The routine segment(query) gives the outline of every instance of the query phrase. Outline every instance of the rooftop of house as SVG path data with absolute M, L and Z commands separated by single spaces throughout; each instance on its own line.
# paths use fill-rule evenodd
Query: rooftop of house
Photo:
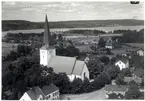
M 116 61 L 117 63 L 117 61 L 121 61 L 125 63 L 127 63 L 129 59 L 127 58 L 129 57 L 121 56 L 123 57 L 118 57 Z
M 114 91 L 121 92 L 126 92 L 127 90 L 127 86 L 121 85 L 106 85 L 104 89 L 106 91 L 113 91 L 116 92 Z
M 59 88 L 53 84 L 49 85 L 50 86 L 46 85 L 41 88 L 41 89 L 44 94 L 47 95 L 55 91 L 59 90 Z
M 39 86 L 34 87 L 28 91 L 26 92 L 32 100 L 37 100 L 40 95 L 45 96 L 57 90 L 58 90 L 60 89 L 53 84 L 48 85 L 50 86 L 46 85 L 48 86 L 43 86 L 42 88 L 38 87 Z
M 37 85 L 36 87 L 34 87 L 28 91 L 26 92 L 32 100 L 37 100 L 39 96 L 40 95 L 44 96 L 43 92 L 41 90 Z
M 136 50 L 139 51 L 141 51 L 139 50 L 144 51 L 144 48 L 140 48 Z
M 46 49 L 44 50 L 49 49 L 54 49 L 54 47 L 52 46 L 44 45 L 40 48 L 42 49 Z

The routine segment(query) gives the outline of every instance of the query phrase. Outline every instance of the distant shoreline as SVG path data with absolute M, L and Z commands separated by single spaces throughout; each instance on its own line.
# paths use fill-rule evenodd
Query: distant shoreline
M 88 20 L 72 21 L 65 21 L 53 22 L 49 22 L 49 28 L 76 28 L 91 28 L 96 27 L 94 28 L 99 27 L 112 27 L 129 26 L 144 26 L 144 20 L 140 20 L 128 19 L 119 19 L 121 20 L 117 19 L 119 20 Z M 16 30 L 20 30 L 35 29 L 44 29 L 44 22 L 33 22 L 22 20 L 2 20 L 2 31 Z
M 138 31 L 144 28 L 144 26 L 116 26 L 114 27 L 97 27 L 83 28 L 50 28 L 50 31 L 53 32 L 65 31 L 72 30 L 100 30 L 108 32 L 110 31 L 119 30 L 119 29 L 122 30 L 120 29 L 125 30 L 129 30 L 127 29 L 132 30 L 137 30 Z M 21 33 L 19 32 L 24 33 L 40 33 L 44 31 L 44 29 L 29 29 L 27 30 L 16 30 L 6 31 L 2 31 L 2 37 L 3 37 L 8 33 Z

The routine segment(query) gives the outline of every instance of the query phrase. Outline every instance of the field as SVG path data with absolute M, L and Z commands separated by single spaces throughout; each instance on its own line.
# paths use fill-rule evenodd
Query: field
M 60 99 L 63 100 L 68 100 L 68 96 L 70 100 L 105 100 L 106 98 L 105 97 L 105 93 L 103 89 L 101 89 L 93 92 L 81 94 L 68 94 L 60 95 Z

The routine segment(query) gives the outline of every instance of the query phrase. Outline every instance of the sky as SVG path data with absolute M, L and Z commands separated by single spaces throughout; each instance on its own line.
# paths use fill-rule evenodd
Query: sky
M 97 20 L 116 19 L 139 19 L 143 20 L 144 18 L 144 13 L 143 15 L 144 9 L 144 4 L 140 2 L 140 4 L 130 4 L 130 2 L 27 2 L 17 2 L 10 1 L 4 2 L 3 0 L 2 5 L 2 20 L 25 20 L 37 22 L 40 22 L 45 20 L 45 15 L 47 14 L 49 22 L 50 21 L 61 21 L 80 20 Z

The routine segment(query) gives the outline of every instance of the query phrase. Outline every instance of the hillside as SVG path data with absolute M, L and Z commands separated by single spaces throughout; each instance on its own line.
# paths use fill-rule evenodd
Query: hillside
M 50 28 L 76 28 L 91 27 L 99 27 L 114 26 L 119 26 L 117 25 L 125 26 L 129 26 L 144 25 L 144 20 L 139 20 L 127 19 L 124 19 L 120 20 L 88 20 L 72 21 L 65 21 L 53 22 L 49 22 L 50 26 Z M 12 30 L 33 29 L 39 29 L 44 28 L 44 22 L 33 22 L 22 20 L 3 20 L 2 23 L 2 31 Z

